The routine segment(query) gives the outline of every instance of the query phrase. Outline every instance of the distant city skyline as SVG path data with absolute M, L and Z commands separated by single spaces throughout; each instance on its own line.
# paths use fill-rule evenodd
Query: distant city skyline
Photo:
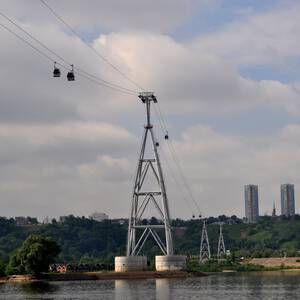
M 248 223 L 253 223 L 257 222 L 259 215 L 259 202 L 258 189 L 258 185 L 249 184 L 244 186 L 244 192 L 245 214 L 245 218 Z M 288 217 L 296 215 L 295 203 L 295 199 L 294 184 L 287 183 L 285 184 L 281 184 L 280 187 L 281 211 L 281 215 Z M 276 208 L 274 200 L 273 202 L 273 207 L 272 211 L 271 216 L 276 217 Z

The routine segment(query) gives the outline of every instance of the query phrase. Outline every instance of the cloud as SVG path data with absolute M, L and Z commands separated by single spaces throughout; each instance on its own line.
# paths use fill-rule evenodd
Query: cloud
M 17 123 L 54 123 L 68 121 L 77 121 L 82 119 L 108 121 L 108 117 L 116 113 L 122 114 L 125 110 L 131 111 L 138 99 L 115 91 L 89 81 L 76 72 L 76 67 L 88 71 L 98 77 L 112 81 L 117 84 L 131 88 L 125 80 L 119 77 L 117 73 L 96 57 L 76 38 L 67 35 L 58 28 L 47 25 L 26 25 L 20 24 L 49 47 L 70 62 L 75 64 L 76 82 L 67 82 L 66 77 L 67 70 L 61 67 L 62 78 L 52 78 L 53 63 L 4 30 L 0 30 L 0 38 L 6 41 L 3 45 L 0 60 L 2 66 L 0 74 L 1 81 L 0 116 L 0 122 Z M 54 60 L 59 59 L 43 48 L 42 50 Z M 71 66 L 64 64 L 67 68 Z M 7 24 L 14 30 L 11 25 Z
M 1 168 L 0 173 L 3 214 L 9 215 L 24 214 L 40 216 L 66 214 L 70 213 L 87 215 L 93 210 L 105 211 L 113 216 L 126 216 L 130 203 L 133 178 L 135 168 L 138 145 L 136 138 L 123 129 L 105 124 L 67 124 L 61 127 L 34 127 L 9 129 L 0 126 L 0 145 L 8 145 L 7 152 L 2 147 L 0 155 Z M 299 150 L 300 125 L 292 124 L 267 137 L 245 137 L 219 133 L 209 127 L 200 124 L 184 130 L 179 139 L 173 141 L 174 146 L 187 180 L 204 215 L 233 214 L 242 215 L 244 210 L 243 189 L 244 184 L 253 183 L 259 185 L 261 214 L 271 211 L 273 200 L 279 208 L 279 184 L 286 182 L 291 182 L 300 187 L 298 148 Z M 172 216 L 190 217 L 197 212 L 191 201 L 187 204 L 183 198 L 190 198 L 183 185 L 177 183 L 182 181 L 166 145 L 162 143 L 162 163 L 165 175 Z M 168 157 L 168 167 L 164 156 Z M 177 177 L 177 182 L 173 181 L 173 176 Z M 48 148 L 49 154 L 43 150 Z M 172 168 L 173 174 L 169 173 Z
M 291 124 L 267 137 L 247 137 L 218 133 L 208 126 L 199 125 L 188 128 L 174 144 L 179 158 L 183 166 L 189 182 L 203 214 L 207 216 L 222 214 L 237 214 L 243 217 L 244 211 L 244 202 L 243 189 L 245 184 L 259 184 L 260 214 L 271 213 L 273 202 L 275 202 L 279 213 L 280 203 L 280 184 L 288 182 L 295 184 L 296 192 L 299 188 L 300 182 L 299 169 L 300 165 L 298 152 L 299 146 L 300 128 L 299 124 Z M 173 201 L 171 205 L 172 211 L 182 211 L 188 215 L 189 210 L 184 202 L 181 194 L 169 174 L 168 179 L 169 183 L 168 190 L 171 191 Z M 189 206 L 193 207 L 191 199 Z M 177 196 L 173 189 L 177 191 Z
M 97 208 L 102 209 L 103 204 L 109 208 L 115 195 L 127 188 L 131 190 L 131 184 L 127 182 L 132 176 L 134 168 L 129 161 L 135 156 L 139 142 L 133 135 L 123 128 L 104 123 L 91 123 L 80 122 L 76 123 L 68 123 L 57 125 L 0 125 L 0 142 L 2 146 L 0 152 L 0 163 L 1 167 L 0 176 L 0 191 L 2 196 L 3 214 L 23 214 L 43 216 L 47 214 L 54 215 L 68 213 L 87 214 L 92 210 Z M 117 207 L 117 201 L 111 205 Z M 116 189 L 112 186 L 118 186 L 120 190 Z
M 102 34 L 93 43 L 94 47 L 131 78 L 147 89 L 154 90 L 158 96 L 164 110 L 171 114 L 182 114 L 198 113 L 221 114 L 251 109 L 262 106 L 267 106 L 271 109 L 283 109 L 292 114 L 299 114 L 299 90 L 293 86 L 273 80 L 255 81 L 241 76 L 236 68 L 229 63 L 222 55 L 199 47 L 199 41 L 179 42 L 164 34 L 143 31 L 135 32 Z M 123 95 L 92 83 L 77 74 L 75 83 L 70 83 L 65 80 L 66 71 L 62 69 L 63 77 L 59 79 L 51 79 L 52 67 L 51 63 L 4 31 L 0 31 L 0 37 L 6 40 L 0 62 L 3 67 L 2 78 L 3 92 L 0 102 L 0 115 L 2 122 L 42 122 L 47 123 L 84 120 L 111 121 L 112 116 L 135 116 L 140 113 L 139 100 L 133 96 Z M 77 67 L 85 69 L 99 77 L 130 89 L 139 90 L 103 61 L 97 57 L 76 38 L 66 34 L 57 27 L 45 23 L 41 25 L 25 24 L 24 27 Z M 215 49 L 222 48 L 215 45 Z M 14 87 L 18 83 L 18 90 Z
M 279 62 L 296 56 L 297 42 L 294 36 L 298 31 L 294 12 L 287 10 L 280 12 L 251 17 L 247 24 L 239 24 L 240 32 L 234 23 L 219 32 L 186 42 L 177 41 L 164 33 L 175 27 L 190 15 L 190 1 L 166 1 L 160 12 L 152 3 L 148 11 L 146 2 L 129 1 L 128 7 L 145 5 L 140 13 L 128 11 L 98 9 L 99 2 L 91 2 L 89 19 L 85 10 L 76 2 L 66 11 L 66 1 L 50 2 L 73 24 L 83 24 L 82 29 L 93 30 L 93 26 L 116 30 L 105 34 L 100 34 L 91 44 L 125 73 L 147 89 L 155 91 L 167 119 L 178 115 L 186 128 L 191 121 L 197 125 L 179 130 L 180 124 L 171 124 L 180 137 L 173 141 L 187 178 L 205 215 L 228 214 L 241 214 L 243 210 L 243 185 L 249 183 L 259 183 L 262 213 L 272 207 L 272 200 L 279 201 L 279 183 L 290 181 L 299 185 L 298 169 L 299 127 L 296 123 L 263 137 L 259 131 L 252 136 L 237 136 L 198 124 L 202 115 L 214 118 L 222 115 L 263 108 L 272 115 L 272 110 L 286 111 L 292 115 L 299 115 L 299 84 L 286 84 L 273 80 L 257 81 L 242 77 L 235 64 L 271 63 L 274 59 Z M 0 184 L 2 215 L 37 215 L 88 214 L 93 210 L 105 211 L 112 216 L 126 217 L 131 198 L 133 174 L 135 170 L 140 134 L 144 120 L 144 108 L 138 97 L 120 94 L 87 81 L 76 73 L 76 81 L 72 83 L 66 81 L 66 70 L 62 69 L 63 75 L 60 79 L 51 78 L 54 65 L 1 29 L 0 38 L 6 42 L 1 45 L 0 68 Z M 7 1 L 4 7 L 11 16 L 17 14 L 19 22 L 28 30 L 77 67 L 84 68 L 102 78 L 132 89 L 136 88 L 106 64 L 93 55 L 78 39 L 62 30 L 42 7 L 38 10 L 36 1 L 21 2 Z M 172 216 L 190 217 L 192 213 L 185 203 L 176 183 L 173 183 L 166 162 L 163 161 Z M 281 29 L 275 26 L 283 16 L 288 19 Z M 280 30 L 281 38 L 275 30 Z M 269 45 L 277 51 L 269 50 Z M 174 10 L 168 11 L 171 4 Z M 166 19 L 159 17 L 161 12 Z M 162 149 L 167 150 L 162 142 Z
M 298 21 L 300 10 L 299 4 L 295 2 L 293 5 L 288 5 L 275 10 L 255 15 L 251 14 L 246 21 L 242 22 L 233 21 L 233 22 L 224 26 L 215 32 L 204 35 L 198 39 L 198 49 L 206 52 L 213 53 L 235 64 L 248 66 L 265 65 L 267 64 L 274 65 L 290 62 L 299 57 L 300 43 L 298 38 L 300 31 L 300 26 Z
M 100 153 L 105 154 L 116 154 L 125 153 L 135 145 L 138 144 L 136 138 L 126 130 L 120 127 L 105 123 L 93 123 L 79 122 L 75 123 L 65 123 L 58 125 L 34 125 L 30 126 L 18 125 L 0 125 L 0 136 L 5 146 L 0 149 L 0 161 L 22 161 L 24 157 L 30 158 L 31 161 L 44 160 L 48 163 L 50 158 L 53 163 L 65 164 L 68 162 L 74 163 L 87 162 L 91 159 L 95 159 Z
M 159 3 L 155 3 L 145 0 L 129 0 L 125 1 L 115 0 L 108 1 L 90 0 L 87 2 L 79 0 L 55 0 L 53 1 L 44 1 L 47 3 L 72 26 L 79 29 L 91 31 L 97 29 L 108 31 L 118 31 L 129 30 L 138 28 L 144 30 L 163 32 L 172 30 L 188 19 L 193 14 L 195 10 L 199 10 L 214 6 L 221 0 L 165 0 Z M 6 12 L 19 18 L 27 22 L 33 23 L 58 22 L 48 9 L 38 1 L 27 1 L 24 3 L 18 0 L 5 0 L 2 5 Z
M 267 105 L 269 109 L 280 108 L 285 110 L 292 114 L 299 114 L 300 110 L 299 103 L 299 92 L 292 86 L 273 80 L 257 81 L 242 77 L 238 71 L 223 58 L 213 53 L 198 48 L 198 41 L 187 43 L 180 43 L 165 35 L 143 32 L 145 33 L 114 33 L 100 37 L 94 44 L 96 48 L 105 53 L 110 53 L 115 57 L 119 57 L 121 62 L 128 67 L 127 72 L 134 78 L 138 78 L 141 85 L 155 90 L 164 107 L 164 111 L 177 114 L 198 113 L 220 114 L 245 110 Z

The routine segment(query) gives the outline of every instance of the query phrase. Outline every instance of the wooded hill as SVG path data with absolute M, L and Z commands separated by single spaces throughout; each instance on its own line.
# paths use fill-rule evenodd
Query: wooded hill
M 105 263 L 112 263 L 115 255 L 124 255 L 127 236 L 127 222 L 116 220 L 108 220 L 101 222 L 94 221 L 83 217 L 67 216 L 62 223 L 54 221 L 50 224 L 36 224 L 18 227 L 13 219 L 0 218 L 0 255 L 3 261 L 7 263 L 10 254 L 14 252 L 31 233 L 52 237 L 59 244 L 62 250 L 58 258 L 58 262 Z M 216 254 L 218 240 L 219 222 L 224 222 L 223 231 L 226 248 L 231 250 L 237 256 L 265 257 L 274 256 L 296 256 L 300 247 L 300 216 L 296 216 L 291 219 L 281 218 L 261 217 L 257 224 L 244 224 L 235 216 L 229 217 L 221 216 L 217 218 L 207 218 L 207 226 L 212 254 Z M 175 252 L 179 254 L 198 255 L 202 225 L 202 220 L 183 220 L 177 219 L 172 221 L 174 236 Z M 144 248 L 144 253 L 152 257 L 160 251 L 152 241 L 148 241 Z M 144 220 L 144 223 L 154 224 L 158 222 L 154 217 L 150 220 Z

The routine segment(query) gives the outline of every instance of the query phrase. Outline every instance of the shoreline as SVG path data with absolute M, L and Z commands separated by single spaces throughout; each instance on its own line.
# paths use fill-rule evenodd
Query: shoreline
M 12 283 L 19 282 L 23 283 L 27 282 L 46 281 L 67 281 L 90 280 L 134 280 L 145 279 L 168 278 L 184 278 L 199 277 L 208 276 L 208 274 L 201 272 L 174 271 L 166 271 L 162 272 L 152 271 L 130 272 L 100 272 L 68 273 L 58 273 L 44 274 L 40 277 L 36 278 L 30 275 L 17 275 L 0 278 L 0 283 Z
M 154 279 L 163 278 L 167 279 L 171 279 L 203 277 L 213 275 L 223 275 L 237 273 L 273 273 L 300 272 L 300 268 L 285 268 L 287 269 L 282 269 L 254 271 L 244 271 L 224 270 L 221 272 L 199 272 L 177 271 L 166 271 L 162 272 L 152 271 L 124 272 L 119 272 L 109 271 L 99 272 L 55 273 L 44 274 L 40 277 L 37 278 L 31 275 L 14 275 L 0 278 L 0 283 L 28 283 L 46 281 L 74 281 L 97 280 L 131 280 Z

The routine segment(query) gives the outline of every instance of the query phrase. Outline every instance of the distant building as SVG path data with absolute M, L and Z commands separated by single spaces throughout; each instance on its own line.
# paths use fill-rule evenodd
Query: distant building
M 50 220 L 49 220 L 48 216 L 46 216 L 43 221 L 42 223 L 45 224 L 50 224 Z
M 259 214 L 258 197 L 258 186 L 256 185 L 246 185 L 245 188 L 245 213 L 246 221 L 249 223 L 254 223 L 258 221 Z
M 31 223 L 30 224 L 27 218 L 28 217 L 19 216 L 20 217 L 15 217 L 15 220 L 16 226 L 23 226 L 30 225 Z
M 59 216 L 59 221 L 57 222 L 61 223 L 64 223 L 67 219 L 68 216 Z
M 37 225 L 38 223 L 37 219 L 35 218 L 20 216 L 16 217 L 15 218 L 15 222 L 16 226 L 24 226 Z
M 273 203 L 272 217 L 274 217 L 272 218 L 276 217 L 276 210 L 275 203 Z
M 109 218 L 109 216 L 108 215 L 104 213 L 95 212 L 89 216 L 89 218 L 96 221 L 101 222 L 105 220 L 108 220 Z
M 281 214 L 287 216 L 287 217 L 295 215 L 295 204 L 294 185 L 292 184 L 282 184 L 281 187 Z

